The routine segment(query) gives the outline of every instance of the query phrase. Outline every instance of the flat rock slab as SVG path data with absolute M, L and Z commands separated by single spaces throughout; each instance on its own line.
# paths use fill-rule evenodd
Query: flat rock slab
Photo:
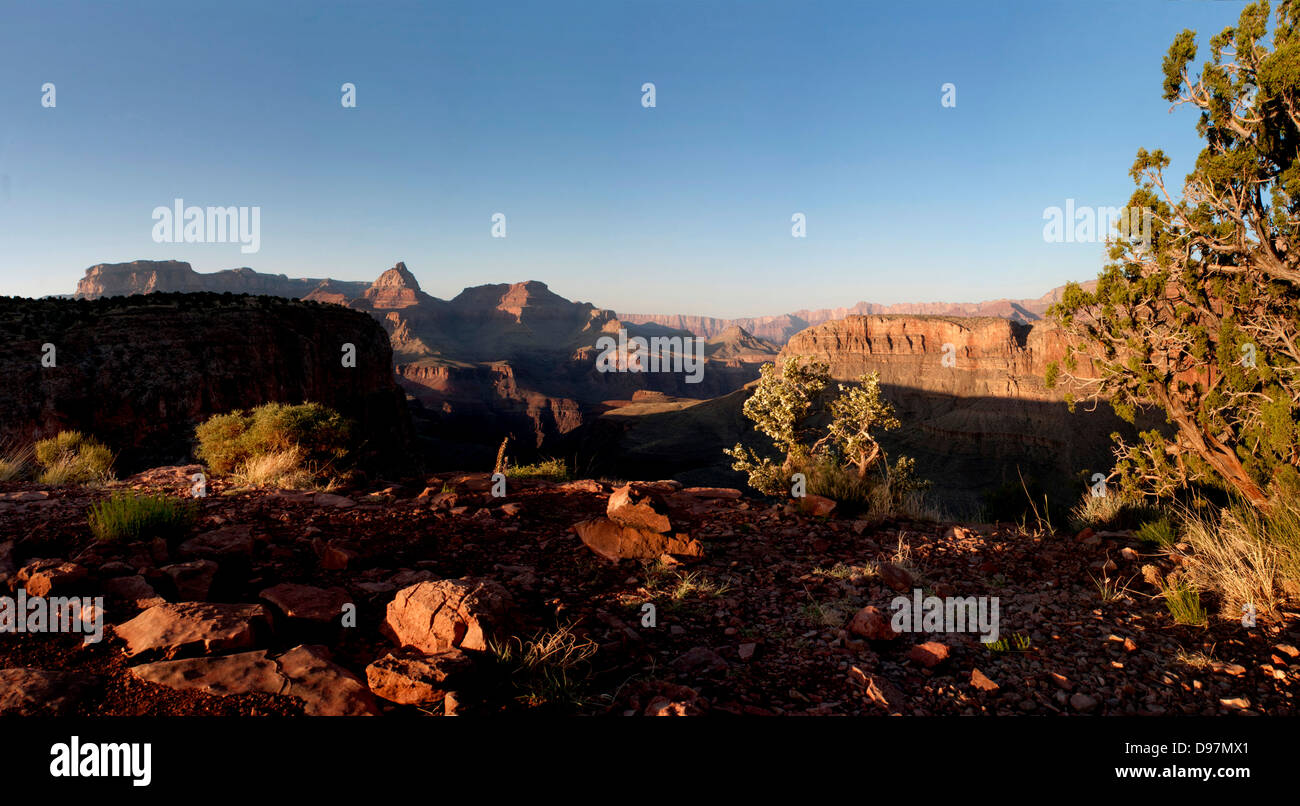
M 325 623 L 334 621 L 341 616 L 344 605 L 352 603 L 352 597 L 345 589 L 338 587 L 327 589 L 292 583 L 282 583 L 261 591 L 259 597 L 273 605 L 290 618 Z
M 399 704 L 416 705 L 442 700 L 447 692 L 452 689 L 457 680 L 472 670 L 474 665 L 468 655 L 460 650 L 455 649 L 421 658 L 401 658 L 390 654 L 370 664 L 366 670 L 367 681 L 370 689 L 375 695 Z
M 241 555 L 250 556 L 253 552 L 254 542 L 249 525 L 232 525 L 203 533 L 181 544 L 179 548 L 182 554 L 203 557 L 217 557 Z
M 699 541 L 683 536 L 674 536 L 641 529 L 622 526 L 604 516 L 576 523 L 573 528 L 583 543 L 603 558 L 613 561 L 624 559 L 653 559 L 665 554 L 697 558 L 703 556 L 703 548 Z
M 256 604 L 221 604 L 186 602 L 157 605 L 115 628 L 115 633 L 126 642 L 128 657 L 147 652 L 160 652 L 170 659 L 187 650 L 198 649 L 206 653 L 245 648 L 253 645 L 256 624 L 270 625 L 269 613 L 264 606 Z
M 378 714 L 378 709 L 369 691 L 356 675 L 332 662 L 324 648 L 317 646 L 298 646 L 272 660 L 265 649 L 222 656 L 157 662 L 130 667 L 131 674 L 140 679 L 178 690 L 192 690 L 215 696 L 261 693 L 293 697 L 301 702 L 307 715 L 324 716 L 353 716 Z
M 332 662 L 325 648 L 314 645 L 298 646 L 277 658 L 282 674 L 290 681 L 289 694 L 303 702 L 305 714 L 320 716 L 358 716 L 379 714 L 379 710 L 366 684 L 350 671 Z
M 252 693 L 283 694 L 288 690 L 288 683 L 273 660 L 268 659 L 265 649 L 223 656 L 164 661 L 130 667 L 129 671 L 136 678 L 178 690 L 193 690 L 216 696 Z
M 388 605 L 382 631 L 401 646 L 408 646 L 429 655 L 455 648 L 483 651 L 487 650 L 487 642 L 501 627 L 513 605 L 510 595 L 502 585 L 494 580 L 464 578 L 422 582 L 400 590 Z
M 5 493 L 0 493 L 0 502 L 25 502 L 49 499 L 49 491 L 40 490 L 38 491 L 20 491 Z
M 313 498 L 312 504 L 317 507 L 350 508 L 356 506 L 356 502 L 352 499 L 344 496 L 326 493 L 316 493 Z
M 75 702 L 84 686 L 84 680 L 73 675 L 33 668 L 10 668 L 0 670 L 0 716 L 55 716 L 65 713 Z

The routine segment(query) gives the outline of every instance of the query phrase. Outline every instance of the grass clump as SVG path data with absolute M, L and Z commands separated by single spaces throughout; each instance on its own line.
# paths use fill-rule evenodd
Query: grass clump
M 236 482 L 252 486 L 310 486 L 338 474 L 338 466 L 350 456 L 353 425 L 336 411 L 316 403 L 293 404 L 269 403 L 247 411 L 239 410 L 211 417 L 196 428 L 197 455 L 215 475 L 232 476 Z
M 108 498 L 92 506 L 89 511 L 88 520 L 92 532 L 99 541 L 135 540 L 159 537 L 166 539 L 176 538 L 186 533 L 193 524 L 197 515 L 197 505 L 193 502 L 162 495 L 144 495 L 128 492 L 115 492 Z
M 52 485 L 101 483 L 112 479 L 113 454 L 107 447 L 97 440 L 78 431 L 62 431 L 54 437 L 39 441 L 34 445 L 33 456 L 41 470 L 37 477 L 39 483 Z
M 509 684 L 517 691 L 516 700 L 528 706 L 561 709 L 580 707 L 586 703 L 585 688 L 591 676 L 590 661 L 599 647 L 593 640 L 576 635 L 572 625 L 562 625 L 553 630 L 540 632 L 528 640 L 514 637 L 501 644 L 489 641 L 489 651 L 508 676 Z
M 1156 520 L 1143 523 L 1134 533 L 1134 537 L 1139 540 L 1166 548 L 1170 548 L 1178 541 L 1175 527 L 1170 517 L 1162 517 Z
M 1245 504 L 1236 504 L 1215 512 L 1204 509 L 1185 509 L 1179 517 L 1183 540 L 1190 548 L 1184 559 L 1187 576 L 1199 587 L 1219 593 L 1222 597 L 1225 612 L 1237 613 L 1243 605 L 1252 604 L 1265 611 L 1273 611 L 1283 600 L 1300 597 L 1300 508 L 1290 502 L 1278 502 L 1266 513 Z
M 0 446 L 0 481 L 10 481 L 22 478 L 27 472 L 34 459 L 34 451 L 33 446 L 19 447 L 12 443 L 6 443 Z
M 1195 586 L 1185 579 L 1179 579 L 1175 581 L 1167 581 L 1161 585 L 1161 595 L 1165 602 L 1166 606 L 1176 623 L 1193 626 L 1205 626 L 1207 622 L 1207 615 L 1200 598 L 1200 593 Z

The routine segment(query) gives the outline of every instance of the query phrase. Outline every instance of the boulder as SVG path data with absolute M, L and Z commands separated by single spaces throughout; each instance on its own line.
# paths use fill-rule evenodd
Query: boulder
M 696 558 L 703 557 L 703 547 L 698 541 L 683 535 L 673 536 L 647 530 L 622 526 L 604 516 L 576 523 L 573 528 L 582 541 L 597 554 L 611 561 L 626 559 L 653 559 L 665 554 Z
M 634 487 L 629 484 L 618 488 L 611 494 L 607 504 L 606 514 L 608 518 L 623 527 L 646 530 L 658 533 L 667 533 L 672 529 L 667 513 L 667 508 L 662 499 L 647 490 Z
M 371 692 L 386 700 L 405 705 L 416 705 L 435 702 L 444 698 L 447 692 L 453 690 L 453 684 L 473 669 L 473 663 L 467 654 L 457 648 L 419 658 L 405 658 L 395 656 L 391 653 L 369 665 L 366 670 L 366 676 Z
M 500 630 L 513 606 L 511 598 L 505 588 L 494 580 L 466 578 L 422 582 L 400 590 L 388 605 L 381 631 L 400 646 L 410 647 L 429 655 L 455 648 L 482 651 L 487 649 L 487 641 Z

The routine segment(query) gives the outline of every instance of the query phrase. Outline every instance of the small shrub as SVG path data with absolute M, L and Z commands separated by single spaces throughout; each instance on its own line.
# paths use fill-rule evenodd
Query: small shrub
M 193 524 L 197 514 L 197 505 L 193 502 L 161 495 L 143 495 L 127 492 L 116 492 L 106 499 L 92 506 L 88 516 L 89 525 L 96 538 L 102 541 L 135 540 L 159 537 L 170 539 L 184 535 Z
M 337 472 L 337 465 L 348 458 L 353 425 L 338 413 L 317 403 L 294 405 L 271 403 L 246 411 L 241 410 L 214 416 L 196 428 L 197 455 L 215 475 L 235 475 L 251 483 L 307 485 Z
M 33 450 L 36 462 L 43 469 L 37 479 L 40 483 L 53 485 L 70 484 L 85 484 L 108 481 L 112 478 L 111 469 L 114 457 L 111 451 L 99 441 L 78 431 L 63 431 L 54 437 L 37 442 Z
M 1196 587 L 1183 578 L 1173 582 L 1164 582 L 1161 587 L 1166 606 L 1176 623 L 1193 626 L 1204 626 L 1207 622 L 1207 615 L 1200 598 L 1200 594 Z

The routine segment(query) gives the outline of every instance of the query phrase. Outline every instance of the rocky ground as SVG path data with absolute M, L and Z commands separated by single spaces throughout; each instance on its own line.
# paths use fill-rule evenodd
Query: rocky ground
M 775 715 L 968 714 L 1296 714 L 1300 684 L 1300 614 L 1283 609 L 1246 629 L 1237 618 L 1212 618 L 1207 628 L 1175 625 L 1152 584 L 1177 566 L 1124 533 L 1035 536 L 1009 526 L 860 521 L 823 512 L 824 501 L 770 505 L 726 489 L 682 488 L 671 481 L 625 487 L 589 480 L 564 483 L 510 480 L 505 497 L 493 497 L 486 474 L 446 474 L 409 485 L 387 484 L 341 494 L 232 490 L 213 480 L 191 533 L 169 541 L 97 544 L 87 527 L 87 508 L 119 488 L 187 495 L 194 467 L 160 468 L 104 488 L 46 488 L 30 483 L 0 483 L 0 593 L 9 596 L 105 596 L 106 631 L 98 644 L 70 634 L 0 634 L 0 714 L 165 715 L 218 714 L 451 714 L 514 713 Z M 924 595 L 999 597 L 1001 644 L 991 646 L 966 633 L 894 633 L 890 601 L 919 587 Z M 1097 579 L 1128 588 L 1104 601 Z

